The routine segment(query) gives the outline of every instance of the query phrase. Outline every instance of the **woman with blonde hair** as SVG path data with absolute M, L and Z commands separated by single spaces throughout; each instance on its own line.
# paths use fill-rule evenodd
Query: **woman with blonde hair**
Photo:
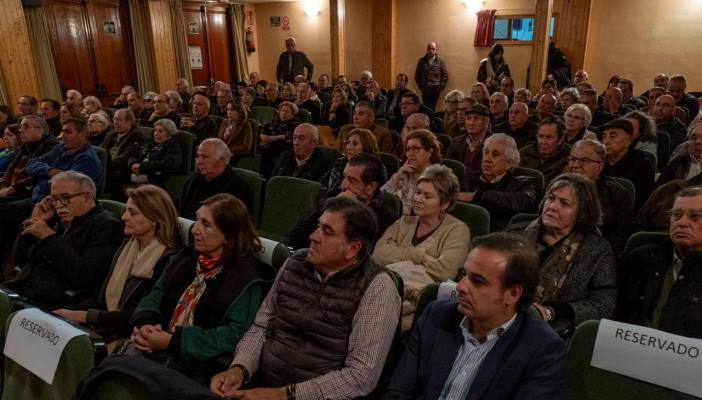
M 361 128 L 355 128 L 350 132 L 345 144 L 345 153 L 334 161 L 330 170 L 322 177 L 321 182 L 329 193 L 339 189 L 343 180 L 343 172 L 348 162 L 348 160 L 361 153 L 370 153 L 379 156 L 379 149 L 375 138 L 370 130 Z

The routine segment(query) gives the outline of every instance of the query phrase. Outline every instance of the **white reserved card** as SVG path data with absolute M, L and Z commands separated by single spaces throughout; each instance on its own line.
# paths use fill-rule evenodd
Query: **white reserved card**
M 46 313 L 36 308 L 31 308 L 17 312 L 12 319 L 8 332 L 4 350 L 5 355 L 47 383 L 52 384 L 63 350 L 69 341 L 74 337 L 87 334 L 56 317 Z
M 451 299 L 455 300 L 458 299 L 458 294 L 456 289 L 457 283 L 450 280 L 440 283 L 437 296 L 437 300 L 446 300 Z
M 591 362 L 592 366 L 624 375 L 657 385 L 702 398 L 702 340 L 689 338 L 645 327 L 601 319 L 597 334 Z

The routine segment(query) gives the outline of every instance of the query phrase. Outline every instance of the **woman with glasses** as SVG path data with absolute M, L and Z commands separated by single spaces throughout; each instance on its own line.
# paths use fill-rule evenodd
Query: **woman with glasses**
M 601 217 L 601 209 L 596 186 L 590 179 L 580 174 L 562 174 L 554 179 L 547 189 L 545 197 L 540 206 L 540 216 L 529 224 L 522 234 L 535 248 L 541 260 L 540 277 L 534 305 L 541 317 L 563 336 L 567 336 L 580 323 L 591 319 L 612 318 L 616 304 L 616 262 L 614 253 L 608 242 L 598 234 L 597 227 Z
M 564 119 L 565 134 L 564 139 L 566 144 L 571 145 L 582 139 L 588 139 L 597 140 L 597 135 L 593 132 L 587 129 L 589 127 L 592 120 L 592 116 L 588 107 L 582 104 L 573 104 L 566 109 Z
M 613 249 L 618 252 L 623 250 L 631 233 L 634 216 L 634 197 L 620 181 L 607 176 L 602 173 L 606 156 L 606 149 L 604 145 L 596 140 L 585 139 L 574 143 L 569 156 L 567 171 L 585 176 L 596 185 L 602 211 L 602 220 L 599 228 L 604 238 L 608 240 Z
M 370 153 L 379 157 L 379 150 L 374 136 L 369 129 L 355 128 L 349 134 L 346 143 L 344 155 L 338 158 L 334 161 L 330 170 L 322 177 L 321 182 L 327 192 L 337 192 L 340 188 L 344 177 L 343 172 L 348 162 L 348 160 L 361 153 Z
M 89 140 L 92 146 L 102 146 L 106 137 L 111 133 L 112 129 L 112 125 L 110 120 L 101 113 L 93 113 L 88 116 L 87 121 L 87 125 L 90 136 Z
M 151 185 L 145 185 L 127 191 L 128 198 L 125 210 L 121 217 L 124 224 L 124 233 L 127 237 L 113 258 L 110 270 L 99 295 L 95 301 L 82 304 L 72 310 L 60 309 L 53 311 L 63 317 L 88 326 L 100 333 L 108 343 L 120 338 L 127 338 L 131 332 L 129 320 L 137 304 L 151 289 L 168 263 L 174 260 L 179 248 L 180 230 L 176 209 L 168 193 L 158 187 Z
M 417 189 L 417 180 L 427 167 L 441 163 L 441 148 L 440 144 L 432 132 L 424 129 L 420 129 L 412 132 L 407 136 L 406 140 L 405 151 L 406 161 L 381 189 L 387 192 L 394 194 L 399 197 L 403 204 L 403 215 L 411 215 L 414 203 L 414 196 Z

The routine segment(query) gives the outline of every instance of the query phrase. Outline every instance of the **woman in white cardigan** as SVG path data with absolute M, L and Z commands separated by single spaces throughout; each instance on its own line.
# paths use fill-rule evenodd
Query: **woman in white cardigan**
M 416 302 L 423 287 L 432 282 L 440 282 L 451 279 L 455 279 L 466 258 L 470 248 L 471 237 L 469 228 L 461 221 L 447 213 L 455 204 L 459 190 L 458 180 L 450 169 L 441 165 L 433 165 L 426 168 L 417 180 L 413 207 L 414 215 L 402 217 L 387 229 L 377 243 L 373 255 L 375 261 L 400 274 L 405 284 L 405 304 L 403 304 L 403 329 L 409 329 Z

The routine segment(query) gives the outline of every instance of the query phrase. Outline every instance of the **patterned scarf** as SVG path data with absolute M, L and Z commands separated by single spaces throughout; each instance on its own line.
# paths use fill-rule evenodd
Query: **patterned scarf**
M 182 326 L 187 327 L 193 325 L 194 317 L 194 313 L 200 298 L 206 289 L 206 281 L 214 278 L 223 270 L 223 266 L 219 265 L 220 257 L 213 258 L 209 258 L 203 255 L 199 255 L 196 270 L 196 275 L 192 283 L 185 289 L 178 302 L 174 310 L 169 326 L 169 331 L 173 332 L 176 326 Z

